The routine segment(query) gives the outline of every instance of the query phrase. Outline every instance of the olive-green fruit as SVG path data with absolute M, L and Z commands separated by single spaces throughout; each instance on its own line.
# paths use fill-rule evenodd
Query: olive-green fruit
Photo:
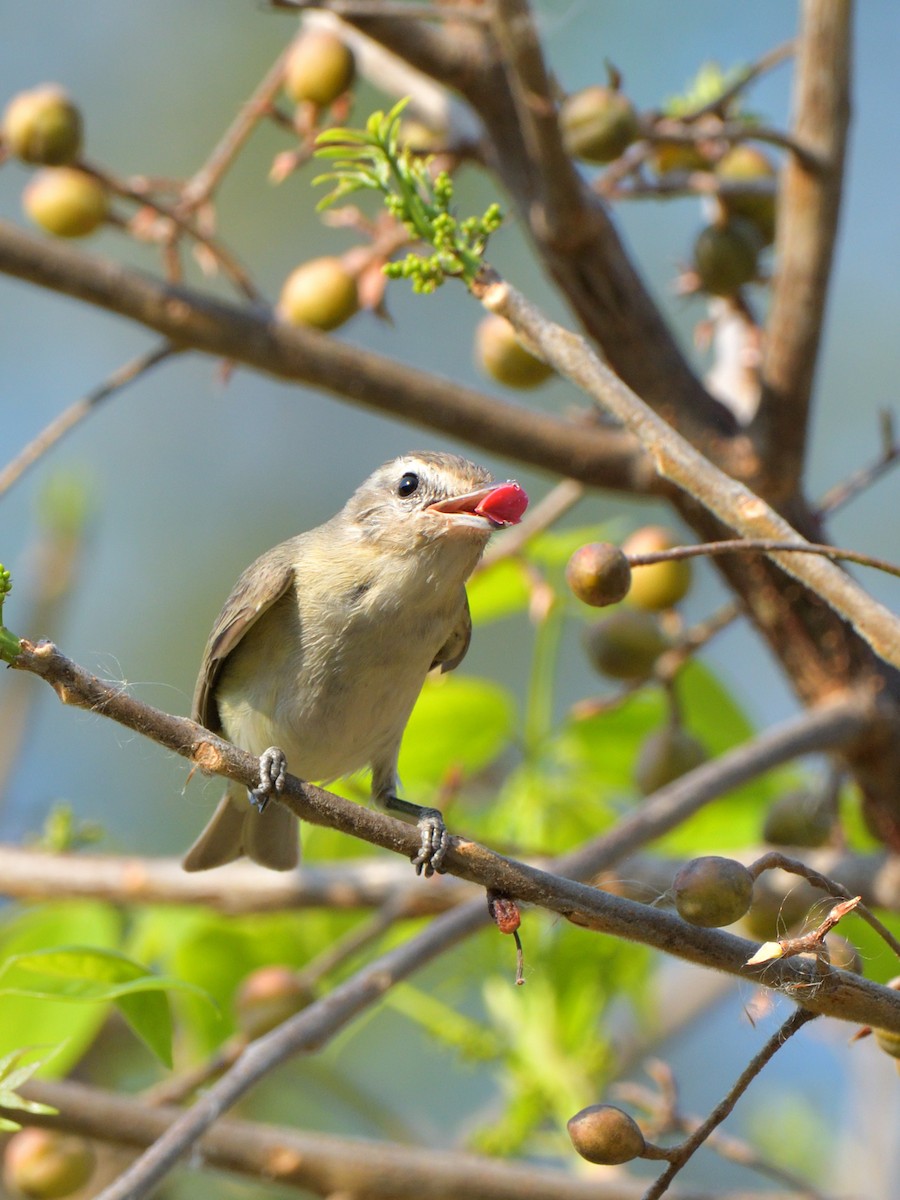
M 352 52 L 338 36 L 325 30 L 316 30 L 304 33 L 293 43 L 285 64 L 284 85 L 286 93 L 297 103 L 307 101 L 322 107 L 328 106 L 349 89 L 354 79 L 355 65 Z
M 751 184 L 770 183 L 773 189 L 765 192 L 749 190 L 745 193 L 731 193 L 722 198 L 729 215 L 745 218 L 752 222 L 760 232 L 764 245 L 773 242 L 775 232 L 776 204 L 774 185 L 776 170 L 771 160 L 757 147 L 743 143 L 732 147 L 716 164 L 715 173 L 718 178 L 732 184 L 747 183 Z
M 707 292 L 718 295 L 730 295 L 757 276 L 758 254 L 762 244 L 762 237 L 753 223 L 743 218 L 733 217 L 724 223 L 707 226 L 699 233 L 694 246 L 694 265 L 702 288 Z
M 478 366 L 490 377 L 507 386 L 520 389 L 527 389 L 535 387 L 546 381 L 553 373 L 552 368 L 525 349 L 519 341 L 511 324 L 500 315 L 492 314 L 485 317 L 478 325 L 475 335 L 475 359 Z
M 590 1162 L 603 1165 L 615 1165 L 627 1163 L 641 1156 L 646 1148 L 646 1142 L 643 1134 L 636 1122 L 624 1111 L 612 1105 L 594 1105 L 585 1108 L 568 1120 L 567 1129 L 574 1147 L 578 1154 Z
M 744 865 L 732 859 L 716 856 L 703 856 L 690 861 L 677 873 L 673 882 L 673 893 L 677 911 L 684 920 L 701 927 L 720 927 L 730 925 L 745 915 L 750 907 L 753 891 L 753 877 Z
M 781 876 L 781 873 L 765 872 L 758 878 L 755 885 L 752 905 L 743 922 L 744 927 L 749 935 L 760 941 L 768 941 L 789 936 L 805 925 L 810 914 L 821 900 L 821 894 L 805 880 L 799 880 L 794 876 Z
M 628 680 L 643 679 L 651 673 L 657 660 L 671 645 L 654 614 L 640 610 L 620 609 L 590 626 L 585 633 L 586 650 L 593 666 L 601 673 L 615 679 Z
M 91 234 L 102 224 L 109 210 L 108 195 L 102 183 L 91 175 L 72 167 L 51 167 L 38 172 L 25 188 L 22 198 L 23 209 L 31 220 L 48 232 L 61 237 L 77 238 Z
M 710 168 L 708 160 L 694 143 L 684 143 L 666 140 L 654 143 L 651 161 L 653 168 L 658 175 L 663 176 L 680 172 L 691 172 Z
M 278 315 L 289 324 L 310 326 L 323 331 L 330 331 L 344 324 L 359 310 L 359 299 L 356 280 L 337 257 L 321 257 L 301 264 L 287 278 L 282 288 L 277 308 Z
M 639 791 L 646 796 L 660 789 L 705 762 L 708 756 L 702 743 L 684 730 L 667 724 L 646 738 L 639 749 L 634 771 L 634 781 Z
M 2 119 L 2 134 L 6 145 L 11 153 L 28 163 L 48 165 L 62 165 L 74 161 L 80 152 L 82 141 L 82 122 L 80 113 L 63 89 L 56 85 L 48 84 L 16 94 L 7 106 Z
M 571 94 L 564 99 L 559 109 L 559 122 L 565 148 L 570 155 L 590 162 L 607 163 L 619 157 L 640 135 L 640 122 L 631 101 L 619 91 L 609 87 L 593 85 Z
M 568 586 L 576 597 L 588 605 L 602 607 L 617 603 L 627 595 L 631 582 L 631 569 L 627 559 L 620 548 L 610 543 L 591 543 L 579 547 L 572 555 L 567 565 L 565 575 Z
M 692 579 L 692 566 L 689 560 L 682 559 L 631 568 L 631 589 L 629 593 L 629 602 L 639 607 L 652 611 L 660 611 L 673 607 L 686 595 L 690 588 Z M 631 534 L 622 545 L 622 552 L 629 557 L 669 550 L 680 544 L 677 535 L 671 530 L 659 525 L 645 526 Z
M 817 847 L 828 841 L 834 829 L 836 816 L 831 798 L 822 792 L 800 790 L 779 797 L 771 806 L 766 816 L 763 827 L 763 839 L 771 844 L 780 846 Z
M 257 969 L 245 978 L 235 997 L 235 1010 L 238 1027 L 250 1039 L 258 1038 L 306 1007 L 314 998 L 309 988 L 304 985 L 295 971 L 286 966 L 270 965 Z
M 51 1130 L 33 1127 L 23 1129 L 13 1134 L 6 1146 L 3 1165 L 3 1184 L 11 1194 L 38 1200 L 55 1200 L 69 1195 L 84 1186 L 91 1176 L 95 1163 L 95 1156 L 90 1144 L 81 1138 Z

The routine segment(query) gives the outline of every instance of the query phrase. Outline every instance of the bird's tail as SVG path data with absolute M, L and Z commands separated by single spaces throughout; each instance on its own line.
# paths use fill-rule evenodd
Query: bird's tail
M 300 844 L 297 818 L 283 805 L 272 801 L 261 814 L 249 801 L 246 792 L 228 789 L 222 797 L 212 817 L 183 859 L 183 869 L 191 872 L 211 869 L 244 856 L 261 865 L 274 870 L 290 870 L 298 865 Z

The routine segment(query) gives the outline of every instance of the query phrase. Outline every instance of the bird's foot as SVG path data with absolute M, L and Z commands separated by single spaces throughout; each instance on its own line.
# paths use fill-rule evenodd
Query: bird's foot
M 416 823 L 421 835 L 421 844 L 418 854 L 411 860 L 418 875 L 429 877 L 435 873 L 442 874 L 445 869 L 443 865 L 446 853 L 450 845 L 450 836 L 440 811 L 432 808 L 420 808 L 420 814 Z
M 424 807 L 402 799 L 390 793 L 377 796 L 378 803 L 387 811 L 398 815 L 407 822 L 416 824 L 421 836 L 420 850 L 411 860 L 417 874 L 429 877 L 436 873 L 444 873 L 444 860 L 451 843 L 451 837 L 445 826 L 441 812 L 435 808 Z
M 287 766 L 286 757 L 283 751 L 277 747 L 270 747 L 259 756 L 259 785 L 248 793 L 250 801 L 262 814 L 273 795 L 283 791 Z

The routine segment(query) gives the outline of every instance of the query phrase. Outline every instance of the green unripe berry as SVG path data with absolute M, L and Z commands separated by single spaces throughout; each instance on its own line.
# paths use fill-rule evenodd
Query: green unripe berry
M 287 278 L 282 288 L 277 308 L 278 315 L 288 324 L 313 327 L 323 331 L 330 331 L 344 324 L 359 310 L 359 300 L 356 280 L 337 257 L 321 257 L 301 264 Z
M 673 882 L 673 894 L 677 910 L 683 919 L 695 925 L 708 928 L 728 926 L 746 915 L 752 901 L 753 879 L 746 867 L 734 860 L 717 856 L 703 856 L 688 862 L 677 874 Z
M 612 1105 L 593 1105 L 583 1109 L 567 1122 L 567 1129 L 574 1147 L 578 1154 L 590 1162 L 603 1165 L 617 1165 L 627 1163 L 643 1155 L 647 1143 L 637 1123 L 624 1111 Z
M 773 191 L 766 193 L 749 191 L 744 194 L 729 194 L 723 201 L 729 214 L 751 221 L 760 233 L 763 244 L 771 243 L 775 235 L 776 201 L 774 190 L 776 171 L 770 159 L 757 147 L 743 143 L 731 148 L 716 164 L 715 173 L 719 179 L 735 184 L 769 182 L 773 183 Z
M 593 85 L 567 96 L 560 106 L 559 121 L 565 148 L 571 156 L 595 163 L 607 163 L 619 157 L 640 135 L 640 123 L 631 101 L 618 90 L 598 85 Z
M 108 195 L 102 183 L 87 173 L 71 167 L 51 167 L 37 173 L 24 190 L 22 200 L 24 212 L 38 225 L 56 236 L 73 238 L 87 236 L 96 230 L 105 219 L 109 208 Z
M 322 107 L 328 106 L 349 89 L 354 79 L 355 65 L 352 52 L 338 36 L 325 30 L 307 31 L 295 41 L 285 62 L 284 86 L 287 93 L 297 104 L 306 101 Z
M 610 543 L 591 543 L 578 548 L 569 559 L 565 573 L 567 584 L 575 596 L 586 604 L 596 607 L 602 607 L 617 603 L 627 595 L 631 582 L 631 570 L 627 559 L 620 548 Z
M 33 1127 L 20 1130 L 11 1137 L 6 1147 L 3 1166 L 3 1183 L 10 1193 L 34 1200 L 55 1200 L 67 1196 L 83 1187 L 91 1177 L 96 1161 L 91 1145 L 82 1138 L 47 1129 Z
M 251 1040 L 260 1037 L 309 1005 L 313 998 L 309 990 L 302 982 L 295 971 L 286 966 L 271 965 L 259 968 L 245 978 L 235 997 L 235 1011 L 239 1028 Z
M 649 795 L 684 775 L 706 761 L 707 755 L 703 744 L 680 727 L 667 725 L 646 737 L 639 751 L 634 772 L 635 785 L 644 796 Z
M 19 93 L 9 102 L 3 116 L 2 137 L 11 153 L 28 163 L 56 166 L 70 163 L 78 157 L 82 142 L 82 122 L 80 113 L 63 89 L 56 85 L 49 84 Z
M 553 373 L 552 368 L 532 354 L 520 343 L 512 326 L 505 318 L 497 314 L 489 314 L 478 324 L 475 336 L 475 352 L 476 362 L 487 375 L 506 386 L 521 389 L 533 388 L 546 381 Z
M 722 224 L 708 226 L 699 233 L 694 246 L 694 265 L 702 288 L 709 293 L 719 295 L 731 295 L 756 277 L 758 255 L 762 242 L 761 236 L 755 226 L 744 218 L 734 217 Z
M 631 568 L 631 588 L 629 594 L 629 602 L 641 608 L 651 611 L 660 611 L 673 607 L 686 595 L 690 588 L 692 579 L 692 566 L 688 560 L 682 559 Z M 628 557 L 668 550 L 679 544 L 679 540 L 674 532 L 662 526 L 655 525 L 636 530 L 622 545 L 622 551 Z
M 612 613 L 586 630 L 586 649 L 593 666 L 601 673 L 615 679 L 628 680 L 642 679 L 651 673 L 659 656 L 672 645 L 653 614 L 639 610 L 623 609 Z

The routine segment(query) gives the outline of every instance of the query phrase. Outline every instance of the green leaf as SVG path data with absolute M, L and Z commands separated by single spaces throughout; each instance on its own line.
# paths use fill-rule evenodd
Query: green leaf
M 172 1021 L 168 1001 L 164 993 L 168 991 L 189 991 L 197 995 L 206 995 L 199 988 L 175 978 L 156 975 L 116 951 L 84 947 L 62 947 L 35 951 L 12 956 L 0 971 L 0 996 L 8 995 L 75 1002 L 114 1002 L 134 1031 L 166 1065 L 171 1066 Z M 32 984 L 26 979 L 14 980 L 19 973 L 39 975 L 41 980 Z M 10 973 L 15 982 L 4 983 Z
M 106 1012 L 102 1005 L 76 1007 L 57 1001 L 8 994 L 0 996 L 0 1056 L 17 1050 L 24 1044 L 58 1047 L 57 1052 L 49 1064 L 40 1066 L 41 1075 L 62 1076 L 83 1056 L 105 1018 Z M 113 906 L 92 902 L 69 901 L 64 904 L 47 904 L 24 909 L 8 909 L 0 923 L 0 963 L 15 955 L 67 943 L 89 943 L 95 947 L 116 946 L 121 936 L 122 916 Z M 23 976 L 14 977 L 10 973 L 5 982 L 20 982 Z
M 516 707 L 511 694 L 495 683 L 468 677 L 445 676 L 427 681 L 407 727 L 400 755 L 399 774 L 409 792 L 440 786 L 452 769 L 460 769 L 469 774 L 478 772 L 499 755 L 512 740 L 516 727 Z
M 17 1094 L 17 1090 L 31 1078 L 35 1072 L 53 1057 L 55 1050 L 31 1063 L 22 1066 L 18 1065 L 24 1056 L 33 1052 L 32 1048 L 22 1048 L 5 1055 L 0 1061 L 0 1107 L 35 1114 L 50 1114 L 58 1111 L 51 1106 L 23 1098 Z M 17 1122 L 0 1117 L 0 1131 L 14 1131 L 22 1127 Z

